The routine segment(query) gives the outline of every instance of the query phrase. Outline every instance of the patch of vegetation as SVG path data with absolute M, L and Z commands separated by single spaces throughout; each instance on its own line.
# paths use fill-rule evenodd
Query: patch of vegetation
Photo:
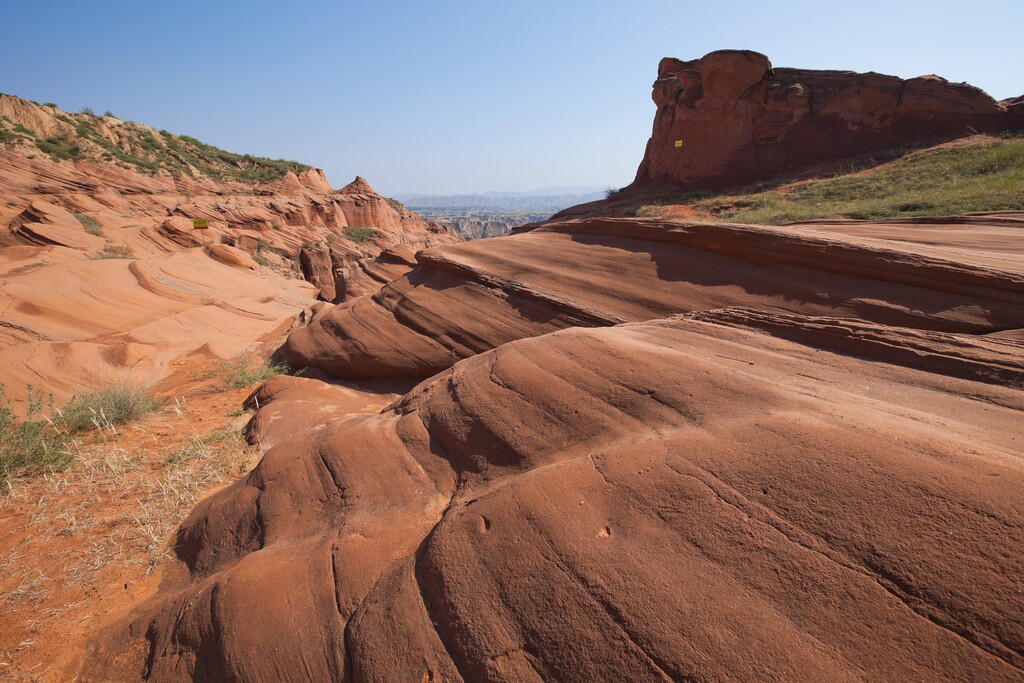
M 212 431 L 203 437 L 193 434 L 185 445 L 164 459 L 164 464 L 173 467 L 186 467 L 200 460 L 206 465 L 212 466 L 214 470 L 224 473 L 239 474 L 244 471 L 248 454 L 251 449 L 242 436 L 239 430 L 230 426 L 226 426 Z
M 107 139 L 102 120 L 87 106 L 77 114 L 68 115 L 62 112 L 54 112 L 54 117 L 74 128 L 78 138 L 70 141 L 57 136 L 36 140 L 28 130 L 24 131 L 40 150 L 49 155 L 54 161 L 79 159 L 87 156 L 98 157 L 122 167 L 153 174 L 163 171 L 175 175 L 204 175 L 216 180 L 249 183 L 264 183 L 281 178 L 289 171 L 299 173 L 311 167 L 294 161 L 273 159 L 232 153 L 207 144 L 188 136 L 177 136 L 162 130 L 156 135 L 148 127 L 128 122 L 118 125 L 115 142 Z M 10 131 L 0 130 L 0 143 L 13 143 L 18 139 Z M 107 111 L 104 116 L 114 117 L 113 112 Z
M 8 145 L 13 144 L 21 137 L 3 128 L 0 128 L 0 144 Z
M 135 258 L 134 253 L 130 247 L 126 245 L 108 245 L 103 250 L 92 257 L 94 259 L 131 259 Z
M 229 152 L 204 143 L 190 136 L 174 136 L 161 130 L 164 141 L 170 150 L 204 174 L 217 179 L 224 179 L 247 183 L 264 183 L 281 178 L 288 172 L 300 173 L 311 168 L 307 165 L 288 160 L 278 160 Z
M 18 275 L 29 272 L 37 268 L 47 265 L 43 262 L 34 262 L 21 266 L 17 267 L 9 271 L 7 274 L 11 276 Z
M 69 402 L 57 411 L 55 423 L 70 433 L 85 431 L 92 429 L 110 429 L 115 426 L 136 420 L 157 409 L 159 404 L 148 392 L 145 387 L 125 381 L 100 389 L 73 396 Z
M 400 213 L 405 212 L 406 208 L 401 202 L 395 199 L 386 197 L 384 199 L 387 204 L 396 211 Z
M 329 247 L 337 238 L 337 234 L 332 232 L 331 232 L 326 235 L 325 240 L 326 243 Z
M 379 233 L 375 228 L 365 227 L 347 226 L 343 230 L 345 238 L 356 243 L 363 243 L 377 236 Z
M 51 157 L 54 161 L 67 160 L 73 161 L 82 158 L 83 152 L 78 142 L 68 141 L 56 136 L 43 140 L 35 140 L 36 147 Z
M 0 384 L 0 482 L 6 483 L 15 477 L 35 475 L 63 470 L 69 466 L 73 458 L 67 447 L 70 438 L 68 434 L 58 429 L 48 420 L 40 416 L 44 402 L 41 393 L 34 392 L 32 386 L 28 387 L 28 410 L 25 418 L 21 420 L 16 419 L 6 400 L 4 387 Z
M 13 126 L 14 131 L 20 133 L 31 136 L 34 134 L 30 130 L 21 124 L 18 123 Z
M 291 369 L 287 365 L 273 362 L 258 360 L 242 353 L 230 360 L 214 362 L 215 369 L 202 379 L 217 377 L 221 379 L 225 389 L 235 389 L 242 388 L 266 381 L 275 376 L 283 374 L 291 374 Z
M 74 214 L 76 219 L 80 222 L 88 233 L 97 236 L 103 236 L 101 224 L 94 219 L 84 214 Z
M 827 218 L 873 219 L 921 216 L 950 215 L 981 211 L 1024 209 L 1024 138 L 1018 135 L 984 139 L 911 152 L 886 165 L 863 171 L 845 173 L 831 178 L 803 181 L 782 186 L 749 188 L 728 196 L 676 198 L 672 201 L 655 201 L 639 208 L 636 215 L 657 215 L 660 204 L 681 204 L 691 206 L 695 214 L 739 223 L 776 224 Z

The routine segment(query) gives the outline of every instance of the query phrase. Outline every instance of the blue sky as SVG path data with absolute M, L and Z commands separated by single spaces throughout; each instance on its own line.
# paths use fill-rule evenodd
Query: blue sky
M 649 91 L 660 57 L 695 58 L 718 48 L 746 48 L 765 52 L 776 66 L 873 70 L 905 77 L 931 73 L 977 85 L 999 99 L 1024 94 L 1020 30 L 1024 23 L 1024 0 L 832 3 L 828 2 L 533 1 L 221 2 L 0 1 L 0 90 L 75 111 L 85 106 L 200 139 L 232 151 L 299 160 L 323 168 L 336 188 L 359 173 L 385 195 L 409 192 L 456 193 L 566 185 L 622 186 L 633 179 L 655 114 Z

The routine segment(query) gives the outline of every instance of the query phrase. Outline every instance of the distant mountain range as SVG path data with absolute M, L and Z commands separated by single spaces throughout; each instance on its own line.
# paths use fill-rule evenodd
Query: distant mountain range
M 523 192 L 496 191 L 474 194 L 450 195 L 404 194 L 393 197 L 413 210 L 428 209 L 440 209 L 456 211 L 475 211 L 484 210 L 495 211 L 556 212 L 573 205 L 601 199 L 605 196 L 604 188 L 588 186 L 565 187 L 559 186 Z

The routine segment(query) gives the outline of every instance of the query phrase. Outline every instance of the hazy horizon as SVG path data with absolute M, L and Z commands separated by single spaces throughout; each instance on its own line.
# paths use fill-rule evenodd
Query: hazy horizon
M 361 174 L 381 193 L 451 195 L 524 191 L 547 186 L 619 187 L 631 182 L 644 151 L 655 109 L 649 93 L 661 57 L 692 59 L 719 48 L 745 48 L 766 53 L 775 66 L 884 72 L 906 78 L 931 73 L 978 86 L 999 100 L 1024 94 L 1017 58 L 1018 30 L 1024 23 L 1024 4 L 1010 0 L 981 0 L 964 13 L 962 3 L 940 2 L 898 7 L 893 3 L 865 2 L 855 11 L 808 2 L 742 3 L 712 7 L 653 1 L 626 8 L 612 2 L 519 3 L 511 5 L 459 2 L 431 5 L 405 2 L 349 3 L 179 3 L 164 6 L 118 2 L 74 3 L 61 0 L 43 5 L 3 3 L 0 18 L 8 30 L 1 48 L 0 91 L 78 111 L 85 107 L 199 139 L 231 151 L 300 161 L 323 169 L 336 188 Z

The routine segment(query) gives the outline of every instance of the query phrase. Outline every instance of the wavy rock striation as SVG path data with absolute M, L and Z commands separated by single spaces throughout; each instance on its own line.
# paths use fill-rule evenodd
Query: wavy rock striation
M 82 677 L 139 676 L 160 680 L 687 680 L 830 680 L 895 679 L 1016 681 L 1024 672 L 1024 518 L 1019 507 L 1022 392 L 942 370 L 952 343 L 962 359 L 1020 377 L 1019 353 L 1009 370 L 995 349 L 958 346 L 942 333 L 895 332 L 875 324 L 816 320 L 847 340 L 841 355 L 774 335 L 796 318 L 734 311 L 699 319 L 680 317 L 592 330 L 578 328 L 512 343 L 462 362 L 423 383 L 378 415 L 342 418 L 279 442 L 248 477 L 200 504 L 178 533 L 175 561 L 159 594 L 130 619 L 107 630 Z M 872 357 L 880 345 L 941 359 L 933 366 L 856 358 L 860 338 Z
M 450 367 L 454 362 L 510 341 L 574 326 L 604 326 L 730 306 L 749 306 L 774 312 L 844 317 L 925 330 L 978 334 L 1024 327 L 1024 269 L 1020 265 L 1019 243 L 1012 238 L 1020 228 L 1003 215 L 962 220 L 960 235 L 973 235 L 974 249 L 944 248 L 929 239 L 937 227 L 950 228 L 949 223 L 899 223 L 902 240 L 838 233 L 895 230 L 887 223 L 769 227 L 721 224 L 675 223 L 641 219 L 606 219 L 552 223 L 505 237 L 422 251 L 416 255 L 417 267 L 368 296 L 359 297 L 322 312 L 311 324 L 292 332 L 281 352 L 294 366 L 312 366 L 341 377 L 425 377 Z M 927 237 L 913 241 L 918 231 Z

